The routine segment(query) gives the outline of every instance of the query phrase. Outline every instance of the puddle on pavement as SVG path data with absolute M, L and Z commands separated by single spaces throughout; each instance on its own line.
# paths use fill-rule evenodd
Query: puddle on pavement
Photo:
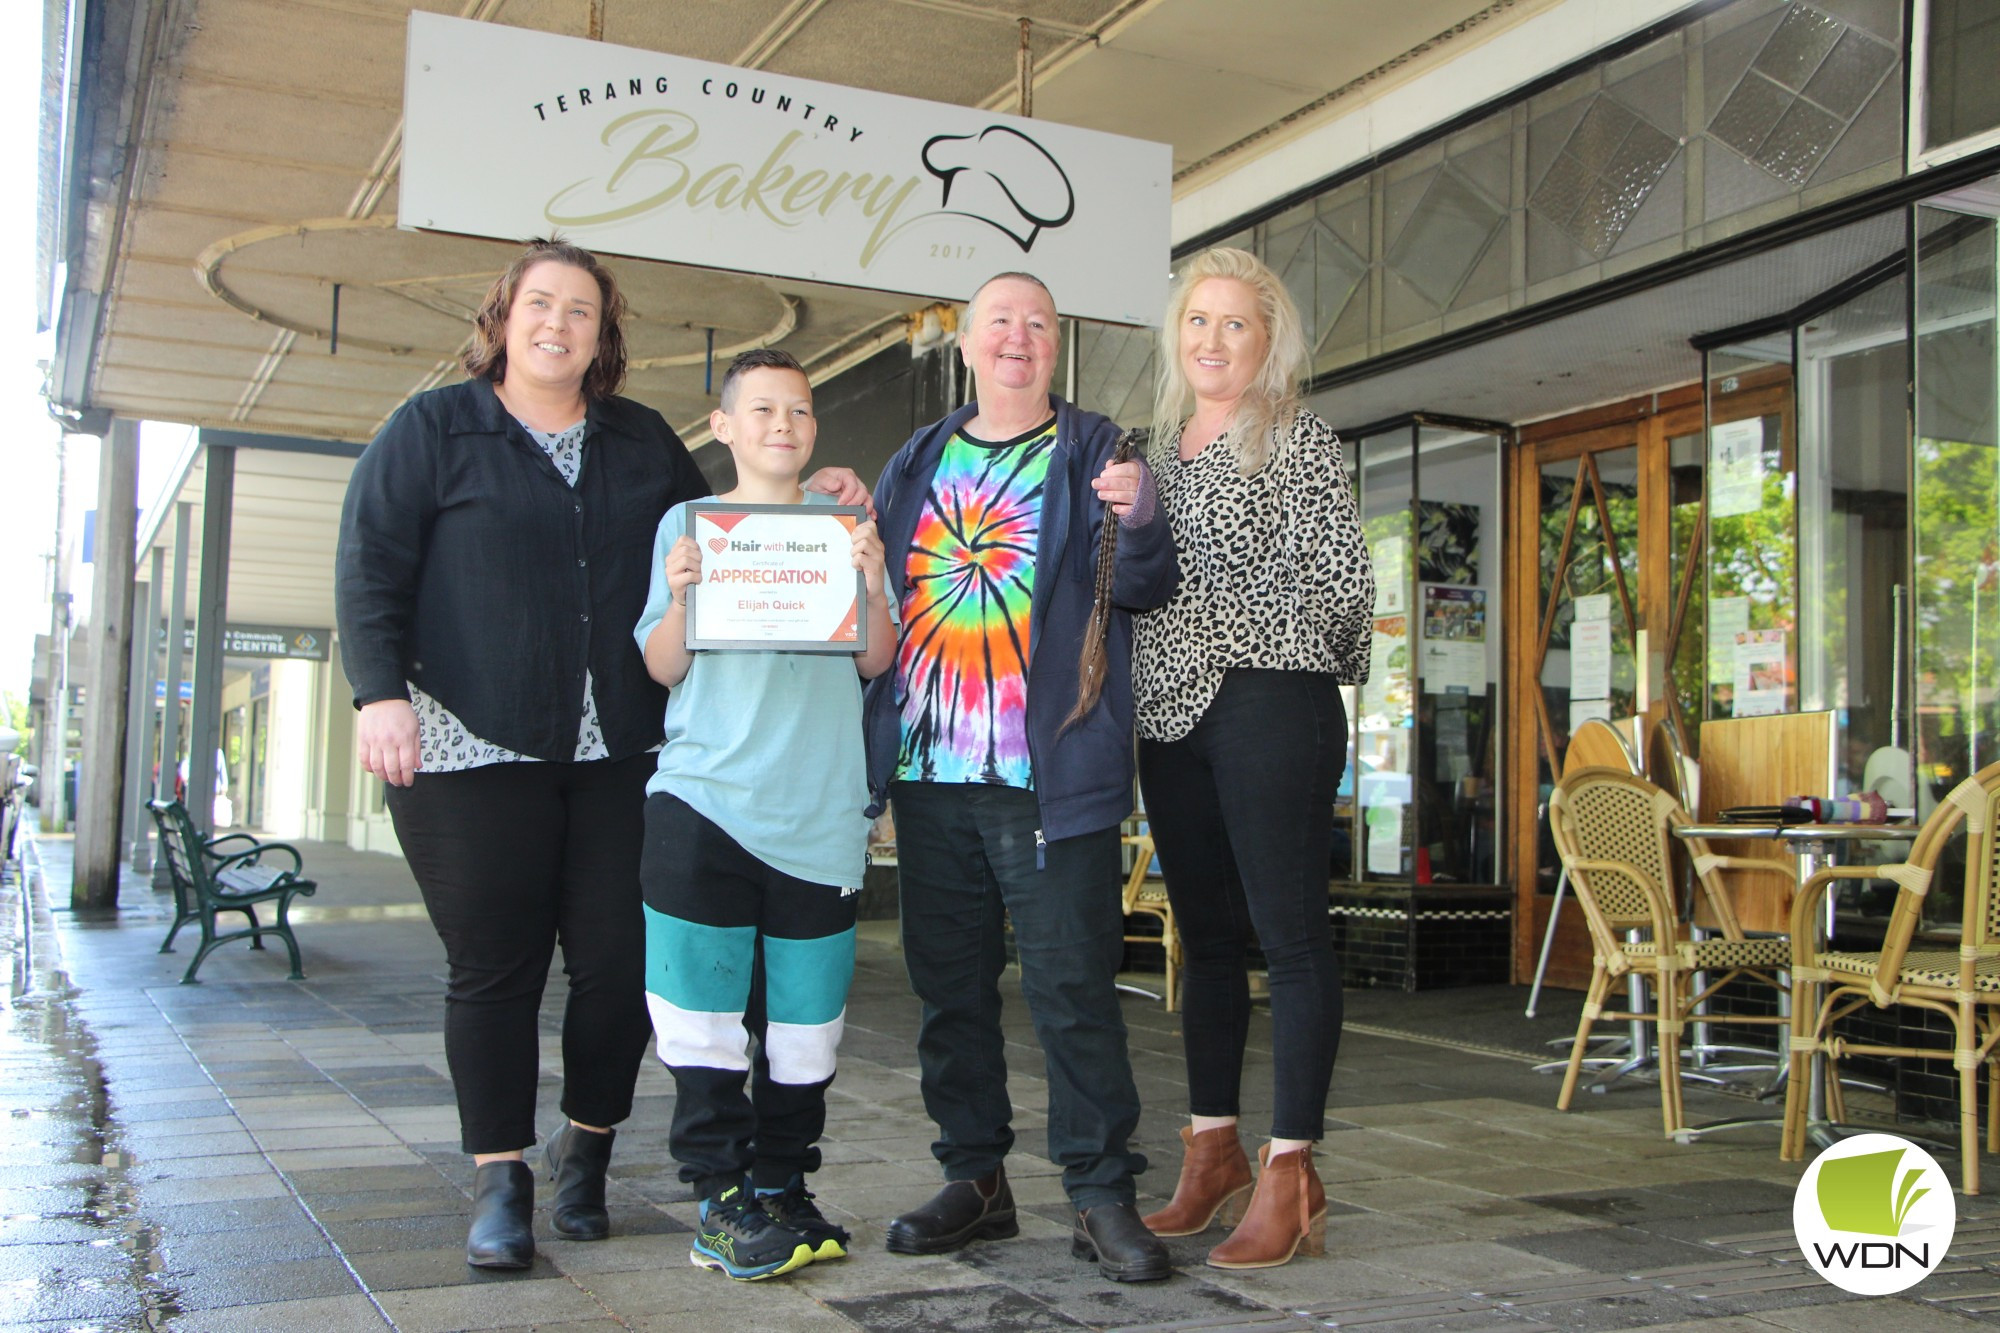
M 48 1208 L 0 1215 L 9 1231 L 32 1231 L 38 1221 L 74 1235 L 75 1226 L 96 1233 L 88 1247 L 121 1250 L 127 1261 L 104 1276 L 65 1273 L 60 1263 L 38 1278 L 0 1283 L 0 1309 L 91 1312 L 81 1318 L 57 1314 L 71 1329 L 111 1333 L 162 1328 L 181 1312 L 156 1227 L 144 1219 L 129 1171 L 135 1160 L 121 1142 L 94 1036 L 77 1012 L 77 994 L 48 944 L 53 932 L 39 888 L 36 845 L 25 836 L 22 860 L 7 867 L 0 887 L 0 946 L 10 954 L 10 984 L 0 1000 L 0 1063 L 16 1072 L 16 1086 L 51 1085 L 61 1091 L 11 1108 L 0 1124 L 0 1144 L 35 1145 L 40 1164 L 85 1167 L 90 1180 L 33 1186 L 21 1192 L 47 1195 Z M 73 1245 L 54 1242 L 51 1250 L 66 1251 Z

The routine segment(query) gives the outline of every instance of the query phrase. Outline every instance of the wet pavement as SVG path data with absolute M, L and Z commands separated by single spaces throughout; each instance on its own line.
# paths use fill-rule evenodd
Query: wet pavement
M 1413 996 L 1354 991 L 1319 1168 L 1328 1190 L 1327 1255 L 1257 1272 L 1223 1272 L 1200 1263 L 1217 1234 L 1169 1242 L 1180 1271 L 1166 1283 L 1119 1287 L 1068 1256 L 1069 1220 L 1053 1165 L 1039 1155 L 1045 1095 L 1038 1052 L 1017 999 L 1007 1013 L 1019 1142 L 1008 1167 L 1022 1210 L 1022 1237 L 936 1258 L 891 1257 L 881 1246 L 883 1222 L 936 1187 L 913 1055 L 917 1017 L 890 923 L 866 923 L 816 1192 L 856 1236 L 855 1255 L 772 1282 L 736 1285 L 686 1262 L 693 1206 L 665 1151 L 673 1088 L 650 1060 L 612 1165 L 613 1239 L 592 1245 L 556 1241 L 539 1212 L 537 1265 L 521 1274 L 483 1274 L 462 1263 L 470 1164 L 460 1155 L 440 1033 L 442 956 L 401 861 L 324 844 L 302 845 L 320 894 L 295 912 L 308 981 L 287 982 L 283 950 L 225 946 L 204 963 L 199 986 L 176 985 L 190 952 L 157 953 L 172 913 L 139 877 L 128 876 L 118 913 L 95 919 L 68 913 L 68 841 L 25 840 L 25 870 L 0 882 L 0 941 L 12 968 L 0 1026 L 0 1329 L 371 1330 L 893 1330 L 1188 1329 L 1405 1331 L 1669 1328 L 1699 1320 L 1720 1333 L 1963 1329 L 2000 1320 L 2000 1207 L 1960 1198 L 1958 1236 L 1946 1267 L 1906 1295 L 1863 1301 L 1834 1290 L 1802 1265 L 1788 1223 L 1799 1167 L 1778 1161 L 1775 1132 L 1756 1128 L 1681 1147 L 1660 1138 L 1656 1089 L 1633 1079 L 1557 1114 L 1554 1080 L 1530 1071 L 1543 1040 L 1573 1030 L 1577 996 L 1545 997 L 1538 1022 L 1518 1018 L 1523 992 L 1499 986 Z M 1172 1190 L 1184 1093 L 1176 1017 L 1136 994 L 1125 1005 L 1145 1113 L 1137 1144 L 1153 1157 L 1145 1204 Z M 1268 1115 L 1268 1023 L 1258 1016 L 1248 1052 L 1248 1123 Z M 543 1128 L 553 1128 L 559 973 L 544 1018 Z M 1745 1113 L 1754 1104 L 1689 1088 L 1690 1120 Z

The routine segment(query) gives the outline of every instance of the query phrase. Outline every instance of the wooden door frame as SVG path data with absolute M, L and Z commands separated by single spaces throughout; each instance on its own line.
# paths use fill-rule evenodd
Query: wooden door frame
M 1639 534 L 1636 632 L 1645 630 L 1647 653 L 1663 659 L 1665 643 L 1653 635 L 1671 613 L 1669 559 L 1671 508 L 1668 439 L 1686 432 L 1690 406 L 1694 430 L 1701 430 L 1701 385 L 1696 383 L 1520 428 L 1505 480 L 1509 513 L 1509 564 L 1505 592 L 1509 632 L 1504 667 L 1509 715 L 1517 720 L 1508 735 L 1508 810 L 1505 852 L 1515 887 L 1513 974 L 1517 984 L 1532 978 L 1552 901 L 1536 894 L 1538 757 L 1543 741 L 1530 689 L 1539 689 L 1540 476 L 1543 466 L 1617 448 L 1636 447 L 1639 479 Z M 1545 983 L 1578 990 L 1588 982 L 1591 949 L 1580 911 L 1563 914 Z M 1648 725 L 1663 708 L 1664 671 L 1649 671 Z

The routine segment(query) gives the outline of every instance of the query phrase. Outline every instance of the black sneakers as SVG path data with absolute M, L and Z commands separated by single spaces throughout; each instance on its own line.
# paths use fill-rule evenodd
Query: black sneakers
M 813 1261 L 815 1247 L 796 1231 L 773 1220 L 740 1182 L 725 1189 L 718 1197 L 701 1200 L 699 1223 L 689 1257 L 695 1266 L 721 1271 L 735 1280 L 754 1281 L 790 1272 Z
M 815 1196 L 806 1188 L 802 1177 L 796 1175 L 784 1191 L 774 1194 L 759 1194 L 757 1202 L 768 1216 L 780 1226 L 800 1235 L 811 1248 L 816 1260 L 846 1258 L 851 1240 L 850 1232 L 826 1219 L 813 1201 Z

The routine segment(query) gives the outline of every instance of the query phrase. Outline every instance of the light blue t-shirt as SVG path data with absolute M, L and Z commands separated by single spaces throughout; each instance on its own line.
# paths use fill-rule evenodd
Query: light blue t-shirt
M 869 823 L 863 812 L 868 803 L 863 744 L 861 684 L 853 655 L 732 650 L 696 652 L 684 681 L 672 688 L 665 713 L 665 742 L 646 791 L 671 793 L 728 833 L 747 851 L 771 867 L 808 882 L 855 888 L 862 880 Z M 663 558 L 686 529 L 686 503 L 669 510 L 656 533 L 648 601 L 634 635 L 641 651 L 671 605 Z M 809 493 L 806 503 L 832 503 Z

